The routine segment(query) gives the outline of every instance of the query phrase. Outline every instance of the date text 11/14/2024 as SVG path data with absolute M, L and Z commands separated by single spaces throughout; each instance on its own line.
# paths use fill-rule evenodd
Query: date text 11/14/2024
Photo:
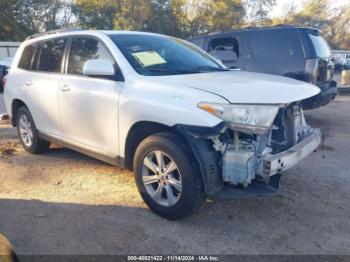
M 187 255 L 189 256 L 179 256 L 175 255 L 161 256 L 163 255 L 157 256 L 158 255 L 146 256 L 148 255 L 142 256 L 129 256 L 127 257 L 128 261 L 219 261 L 219 258 L 216 256 L 203 255 L 195 256 Z

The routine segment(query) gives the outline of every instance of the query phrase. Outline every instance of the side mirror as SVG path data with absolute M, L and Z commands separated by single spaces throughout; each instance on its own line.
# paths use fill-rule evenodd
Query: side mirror
M 103 59 L 93 59 L 85 62 L 83 69 L 83 74 L 87 76 L 111 76 L 115 75 L 115 70 L 113 65 L 109 60 Z
M 228 62 L 236 62 L 238 59 L 236 52 L 235 52 L 231 50 L 214 50 L 210 52 L 210 54 L 223 62 L 223 63 Z

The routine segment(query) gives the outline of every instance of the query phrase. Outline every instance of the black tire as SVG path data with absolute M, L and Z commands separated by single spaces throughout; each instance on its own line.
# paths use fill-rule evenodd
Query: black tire
M 37 129 L 36 128 L 34 121 L 27 107 L 23 106 L 17 111 L 16 119 L 16 123 L 18 135 L 20 141 L 25 150 L 33 154 L 38 154 L 43 152 L 47 150 L 50 146 L 50 142 L 47 141 L 40 138 L 39 138 Z M 20 130 L 20 119 L 23 115 L 27 118 L 30 123 L 30 124 L 32 131 L 32 141 L 31 145 L 26 144 L 23 138 L 22 137 Z
M 198 172 L 192 155 L 187 144 L 180 135 L 170 133 L 159 133 L 148 137 L 141 142 L 136 151 L 133 166 L 135 179 L 139 193 L 145 202 L 152 211 L 164 218 L 171 220 L 177 220 L 187 216 L 203 201 L 202 183 L 199 172 Z M 145 167 L 143 164 L 144 159 L 150 154 L 157 151 L 161 151 L 171 158 L 172 161 L 176 164 L 178 172 L 181 176 L 182 189 L 181 194 L 178 194 L 178 199 L 176 203 L 170 206 L 165 206 L 156 202 L 147 190 L 143 180 L 143 171 Z

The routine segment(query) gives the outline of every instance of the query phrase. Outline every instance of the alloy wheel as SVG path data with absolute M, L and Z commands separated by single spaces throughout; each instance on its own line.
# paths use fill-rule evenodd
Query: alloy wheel
M 25 114 L 23 114 L 20 116 L 19 123 L 19 131 L 23 142 L 27 147 L 31 147 L 33 143 L 33 139 L 34 139 L 32 126 L 28 118 Z
M 143 161 L 142 172 L 142 180 L 147 192 L 152 198 L 154 201 L 163 206 L 172 206 L 176 204 L 180 198 L 182 190 L 182 184 L 181 175 L 178 168 L 176 164 L 170 156 L 161 151 L 158 150 L 149 152 L 145 157 Z

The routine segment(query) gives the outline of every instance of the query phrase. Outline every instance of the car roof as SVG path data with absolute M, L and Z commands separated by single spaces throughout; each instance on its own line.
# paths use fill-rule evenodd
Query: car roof
M 277 26 L 263 27 L 247 27 L 245 28 L 228 31 L 215 32 L 204 35 L 195 36 L 190 38 L 192 40 L 198 39 L 211 36 L 225 35 L 236 34 L 247 32 L 266 31 L 277 30 L 275 31 L 286 30 L 304 30 L 311 31 L 316 34 L 320 34 L 321 32 L 320 30 L 315 28 L 309 27 L 298 27 L 291 25 L 275 25 Z
M 50 31 L 42 33 L 35 34 L 31 36 L 27 37 L 26 41 L 34 40 L 32 42 L 63 36 L 77 35 L 81 34 L 94 35 L 98 35 L 102 34 L 107 35 L 127 35 L 125 34 L 132 35 L 150 35 L 165 36 L 159 34 L 147 32 L 135 31 L 117 30 L 119 31 L 113 30 L 89 30 L 73 28 L 69 28 L 71 29 L 62 29 Z

